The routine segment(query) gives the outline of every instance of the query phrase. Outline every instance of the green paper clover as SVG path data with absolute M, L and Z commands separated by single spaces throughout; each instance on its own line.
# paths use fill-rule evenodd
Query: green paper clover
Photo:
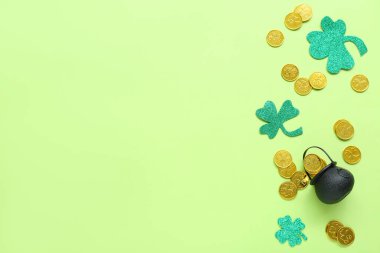
M 297 245 L 301 245 L 302 239 L 306 241 L 307 239 L 306 235 L 302 233 L 302 230 L 305 229 L 305 225 L 300 218 L 295 219 L 293 223 L 292 218 L 288 215 L 287 214 L 286 216 L 278 219 L 278 225 L 282 228 L 275 233 L 275 237 L 278 239 L 281 244 L 284 244 L 287 240 L 291 247 L 293 247 Z
M 357 47 L 361 56 L 362 56 L 368 51 L 366 46 L 360 38 L 353 36 L 345 36 L 346 28 L 346 23 L 342 20 L 338 20 L 335 22 L 329 17 L 327 16 L 322 19 L 321 24 L 322 31 L 315 31 L 311 32 L 306 36 L 310 44 L 309 52 L 312 57 L 319 60 L 328 57 L 327 70 L 332 74 L 337 74 L 341 69 L 345 70 L 349 70 L 353 68 L 355 63 L 353 58 L 345 47 L 344 43 L 351 42 Z
M 277 135 L 279 129 L 281 129 L 284 134 L 290 137 L 294 137 L 302 134 L 303 132 L 302 127 L 290 132 L 286 130 L 283 124 L 287 121 L 299 115 L 299 110 L 294 107 L 293 106 L 290 100 L 286 100 L 283 104 L 281 108 L 278 113 L 275 104 L 271 101 L 267 101 L 264 105 L 264 107 L 257 110 L 256 112 L 256 116 L 267 123 L 260 127 L 260 133 L 268 135 L 269 138 L 272 139 Z

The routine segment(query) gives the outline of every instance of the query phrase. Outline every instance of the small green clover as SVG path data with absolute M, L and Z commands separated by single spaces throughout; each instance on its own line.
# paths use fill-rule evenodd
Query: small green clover
M 332 74 L 337 74 L 341 69 L 345 70 L 349 70 L 353 68 L 355 63 L 353 58 L 345 47 L 344 43 L 351 42 L 357 47 L 361 56 L 362 56 L 368 51 L 366 46 L 360 38 L 353 36 L 345 36 L 346 28 L 346 23 L 342 20 L 338 20 L 335 22 L 329 17 L 327 16 L 322 19 L 321 24 L 322 31 L 315 31 L 311 32 L 306 36 L 310 44 L 309 52 L 312 57 L 319 60 L 328 57 L 327 70 Z
M 271 101 L 267 101 L 264 105 L 264 107 L 257 110 L 255 116 L 268 123 L 260 127 L 260 133 L 268 135 L 269 138 L 272 139 L 277 135 L 279 129 L 281 129 L 285 135 L 290 137 L 294 137 L 302 134 L 303 132 L 302 127 L 290 132 L 286 130 L 283 124 L 287 121 L 299 115 L 299 110 L 294 107 L 293 106 L 290 100 L 286 100 L 283 104 L 281 108 L 278 113 L 275 104 Z
M 292 218 L 288 215 L 287 214 L 286 216 L 278 219 L 278 225 L 282 228 L 275 233 L 275 237 L 278 239 L 281 244 L 284 244 L 287 240 L 291 247 L 301 244 L 302 240 L 302 239 L 306 241 L 307 239 L 306 235 L 302 233 L 302 231 L 305 227 L 305 225 L 301 220 L 300 218 L 295 219 L 293 223 Z

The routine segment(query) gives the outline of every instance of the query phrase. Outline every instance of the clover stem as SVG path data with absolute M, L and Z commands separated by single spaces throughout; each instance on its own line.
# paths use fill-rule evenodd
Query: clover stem
M 344 38 L 344 42 L 351 42 L 355 44 L 355 45 L 358 49 L 361 56 L 363 56 L 368 50 L 366 46 L 363 41 L 359 38 L 354 36 L 345 36 Z
M 281 130 L 284 131 L 282 132 L 288 136 L 293 137 L 301 135 L 303 132 L 302 127 L 299 128 L 293 131 L 290 131 L 290 132 L 286 130 L 284 126 L 281 126 Z

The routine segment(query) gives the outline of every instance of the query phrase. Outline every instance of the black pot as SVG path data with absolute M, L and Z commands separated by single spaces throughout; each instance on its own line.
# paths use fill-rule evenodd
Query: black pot
M 326 151 L 321 148 L 316 146 L 312 146 L 305 150 L 302 158 L 305 158 L 307 151 L 312 148 L 317 148 L 323 151 L 327 156 L 330 160 L 331 163 L 321 170 L 310 182 L 311 185 L 315 185 L 315 189 L 317 197 L 324 203 L 329 204 L 333 204 L 338 202 L 344 199 L 351 191 L 354 185 L 354 177 L 351 172 L 343 168 L 336 166 L 337 162 L 333 161 Z M 308 172 L 306 171 L 307 175 L 311 178 Z

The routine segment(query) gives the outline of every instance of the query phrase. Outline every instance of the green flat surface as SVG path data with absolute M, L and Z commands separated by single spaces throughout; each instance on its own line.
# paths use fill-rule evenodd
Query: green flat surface
M 283 26 L 283 19 L 300 1 L 203 1 L 59 0 L 0 0 L 0 150 L 0 253 L 92 253 L 103 252 L 122 253 L 171 253 L 326 252 L 380 252 L 378 233 L 380 204 L 379 137 L 379 44 L 380 2 L 376 0 L 352 1 L 308 0 L 314 11 L 314 18 L 294 33 Z M 300 192 L 294 201 L 283 201 L 278 194 L 279 184 L 284 181 L 278 174 L 272 160 L 274 153 L 281 148 L 289 150 L 300 169 L 302 152 L 310 145 L 321 145 L 342 165 L 354 173 L 356 183 L 352 193 L 341 204 L 323 205 L 316 197 L 312 186 Z M 366 42 L 370 53 L 361 58 L 353 45 L 346 44 L 356 61 L 355 69 L 334 76 L 328 75 L 328 87 L 303 98 L 295 94 L 292 85 L 281 80 L 280 69 L 285 63 L 294 63 L 300 68 L 301 76 L 308 76 L 315 71 L 325 72 L 326 60 L 317 61 L 308 56 L 307 32 L 319 29 L 320 20 L 326 15 L 346 21 L 348 34 L 358 36 Z M 257 132 L 262 122 L 255 117 L 255 111 L 267 100 L 272 100 L 278 105 L 290 98 L 302 114 L 285 125 L 290 129 L 302 126 L 305 134 L 292 139 L 280 133 L 272 141 Z M 310 240 L 294 248 L 279 243 L 274 237 L 277 218 L 287 214 L 302 218 L 307 227 L 304 231 Z M 356 237 L 355 243 L 346 249 L 328 239 L 324 231 L 326 222 L 335 218 L 354 229 Z M 347 142 L 339 141 L 332 132 L 333 123 L 340 118 L 347 118 L 356 128 L 355 137 Z M 345 165 L 340 154 L 346 145 L 357 145 L 362 150 L 363 160 L 356 166 Z M 354 93 L 349 84 L 351 77 L 359 72 L 367 75 L 370 81 L 370 89 L 362 94 Z M 267 31 L 280 28 L 286 36 L 285 45 L 275 50 L 265 43 Z

